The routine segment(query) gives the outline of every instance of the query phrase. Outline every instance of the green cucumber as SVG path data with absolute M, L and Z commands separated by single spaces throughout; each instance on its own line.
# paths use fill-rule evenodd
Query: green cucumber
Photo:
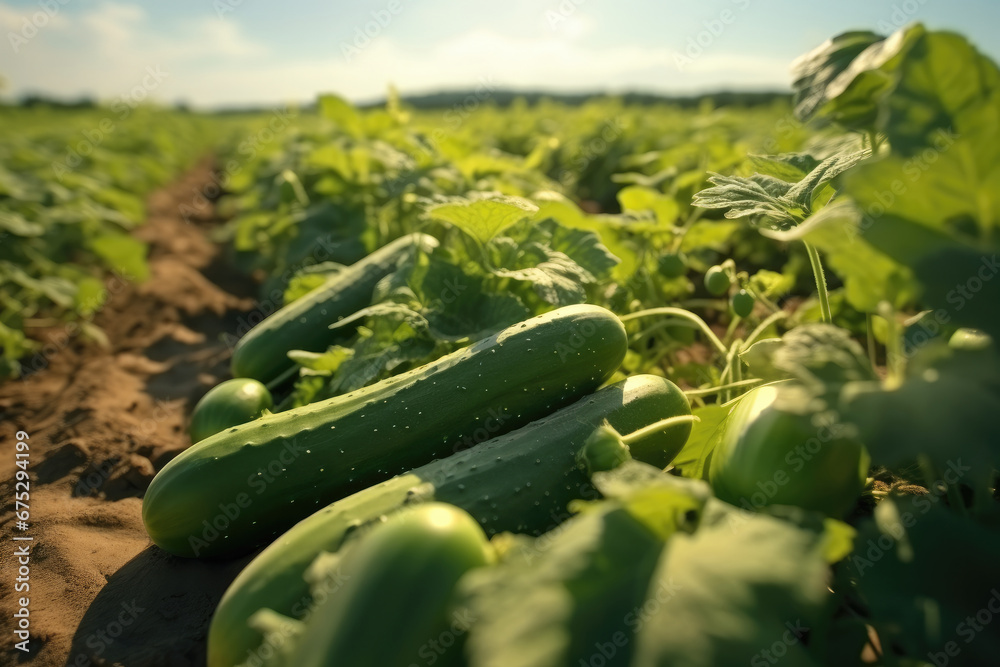
M 287 355 L 292 350 L 323 352 L 332 344 L 350 335 L 350 331 L 330 330 L 330 325 L 370 305 L 373 291 L 379 281 L 394 271 L 399 263 L 417 248 L 429 251 L 438 245 L 437 240 L 426 234 L 412 234 L 395 240 L 334 275 L 323 284 L 302 297 L 276 311 L 254 327 L 236 343 L 231 360 L 231 370 L 234 377 L 250 377 L 269 384 L 286 373 L 295 365 Z
M 152 481 L 143 500 L 143 517 L 148 534 L 162 549 L 181 556 L 227 556 L 249 551 L 318 509 L 353 492 L 545 416 L 597 388 L 613 374 L 623 360 L 627 345 L 625 329 L 615 314 L 596 306 L 576 304 L 534 317 L 422 367 L 341 396 L 261 418 L 210 437 L 171 460 Z
M 263 410 L 273 407 L 272 397 L 266 386 L 256 380 L 245 378 L 237 378 L 223 382 L 209 390 L 196 404 L 192 413 L 189 428 L 192 443 L 196 443 L 231 427 L 248 422 L 261 416 Z
M 338 564 L 337 575 L 345 582 L 310 615 L 289 664 L 299 667 L 373 667 L 404 667 L 421 662 L 425 654 L 430 653 L 439 665 L 461 664 L 461 646 L 448 643 L 449 650 L 431 651 L 432 643 L 449 632 L 451 602 L 456 584 L 466 572 L 493 562 L 492 548 L 479 525 L 462 509 L 443 503 L 426 503 L 403 510 L 376 526 L 348 549 Z
M 587 471 L 589 475 L 599 472 L 613 470 L 626 461 L 632 459 L 629 447 L 625 444 L 621 436 L 610 424 L 604 423 L 592 432 L 576 456 L 577 463 Z
M 320 553 L 338 551 L 347 536 L 357 528 L 414 502 L 434 500 L 453 504 L 467 510 L 491 536 L 504 531 L 541 535 L 568 518 L 567 505 L 573 500 L 599 498 L 586 471 L 577 464 L 577 453 L 605 419 L 619 432 L 630 433 L 666 417 L 689 415 L 690 406 L 682 391 L 665 378 L 641 374 L 602 389 L 539 421 L 339 500 L 297 524 L 257 556 L 232 583 L 218 605 L 209 630 L 208 667 L 230 667 L 255 657 L 262 636 L 247 625 L 248 618 L 261 608 L 269 608 L 285 616 L 301 618 L 312 606 L 303 574 Z M 690 434 L 691 424 L 678 424 L 644 438 L 630 447 L 633 458 L 663 466 L 680 451 Z

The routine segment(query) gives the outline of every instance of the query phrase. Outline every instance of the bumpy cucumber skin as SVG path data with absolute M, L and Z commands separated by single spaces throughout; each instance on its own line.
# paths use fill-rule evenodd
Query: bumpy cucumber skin
M 198 401 L 192 413 L 189 431 L 192 443 L 196 443 L 228 428 L 248 422 L 260 416 L 263 410 L 273 407 L 273 399 L 266 386 L 256 380 L 248 378 L 235 378 L 221 383 L 211 389 Z
M 329 325 L 370 305 L 372 294 L 376 284 L 395 269 L 399 262 L 417 247 L 430 251 L 438 245 L 437 239 L 425 234 L 412 234 L 393 241 L 353 264 L 304 296 L 272 314 L 250 330 L 235 345 L 231 362 L 231 370 L 234 377 L 250 377 L 269 384 L 295 365 L 287 356 L 290 350 L 324 351 L 332 344 L 351 334 L 350 330 L 329 330 Z
M 319 553 L 337 551 L 347 536 L 359 527 L 414 502 L 437 500 L 466 509 L 490 536 L 506 530 L 539 536 L 568 518 L 567 505 L 573 500 L 600 496 L 576 461 L 577 452 L 605 418 L 619 433 L 629 433 L 664 418 L 691 414 L 690 406 L 682 391 L 665 378 L 642 374 L 604 388 L 551 415 L 512 432 L 391 479 L 329 505 L 296 525 L 258 555 L 239 575 L 221 599 L 210 626 L 208 644 L 208 667 L 233 667 L 251 656 L 261 641 L 260 635 L 246 624 L 250 616 L 263 606 L 291 617 L 301 617 L 309 609 L 309 591 L 302 574 Z M 642 447 L 631 448 L 634 457 L 648 463 L 674 458 L 690 436 L 691 424 L 679 424 L 642 440 Z
M 623 359 L 628 343 L 623 325 L 613 313 L 597 306 L 574 305 L 534 317 L 429 364 L 346 395 L 261 418 L 210 437 L 171 460 L 152 481 L 143 500 L 143 520 L 152 540 L 165 550 L 180 556 L 219 556 L 241 554 L 270 539 L 313 511 L 353 492 L 538 419 L 593 391 L 612 375 Z
M 321 604 L 309 618 L 291 663 L 297 667 L 340 667 L 405 666 L 422 662 L 420 651 L 448 630 L 450 601 L 458 580 L 471 569 L 484 566 L 492 561 L 492 549 L 479 525 L 464 510 L 442 503 L 427 503 L 403 510 L 375 527 L 347 551 L 337 570 L 345 582 Z M 460 658 L 461 646 L 450 645 L 440 664 L 452 663 L 448 658 Z

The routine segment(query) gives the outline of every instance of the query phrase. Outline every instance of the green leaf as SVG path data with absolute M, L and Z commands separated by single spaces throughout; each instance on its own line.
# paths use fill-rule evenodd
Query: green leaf
M 925 148 L 933 145 L 932 138 L 940 131 L 958 134 L 982 155 L 974 164 L 977 169 L 995 170 L 1000 150 L 998 143 L 1000 136 L 1000 71 L 994 63 L 979 53 L 963 36 L 946 32 L 932 32 L 921 35 L 900 65 L 898 73 L 898 84 L 887 98 L 888 113 L 883 128 L 891 143 L 893 152 L 908 157 L 919 155 Z
M 784 153 L 776 155 L 765 155 L 751 154 L 747 156 L 751 165 L 757 173 L 776 178 L 791 183 L 798 182 L 804 178 L 822 162 L 807 153 Z
M 73 306 L 79 314 L 86 317 L 95 313 L 105 302 L 107 295 L 102 281 L 92 277 L 86 276 L 77 279 Z
M 814 200 L 816 193 L 820 191 L 823 186 L 864 160 L 871 156 L 871 151 L 866 149 L 860 151 L 835 154 L 822 161 L 784 195 L 799 207 L 807 211 L 812 211 L 820 208 L 814 206 Z
M 862 166 L 845 178 L 845 192 L 853 198 L 864 212 L 864 227 L 866 238 L 877 232 L 883 220 L 896 218 L 948 233 L 987 236 L 1000 222 L 1000 164 L 992 164 L 986 172 L 975 167 L 979 149 L 965 140 L 949 135 L 941 135 L 940 149 L 927 154 L 931 159 L 924 161 L 907 160 L 899 156 L 890 156 Z M 888 254 L 895 257 L 894 246 L 907 241 L 905 234 L 899 239 L 872 237 L 871 242 Z M 964 222 L 970 219 L 976 223 L 971 229 Z
M 765 296 L 766 298 L 774 300 L 782 297 L 786 295 L 794 289 L 796 280 L 796 276 L 792 273 L 782 273 L 761 269 L 752 275 L 749 280 L 751 288 L 756 294 Z
M 702 407 L 696 408 L 691 412 L 701 420 L 692 425 L 691 433 L 684 447 L 670 464 L 685 477 L 695 479 L 707 479 L 709 457 L 723 434 L 725 421 L 731 409 L 720 405 L 707 405 Z
M 832 82 L 846 70 L 858 55 L 874 44 L 882 40 L 882 36 L 868 31 L 853 31 L 839 34 L 807 54 L 797 59 L 792 65 L 795 115 L 800 119 L 807 120 L 814 116 L 829 100 L 828 88 Z
M 525 199 L 500 195 L 492 193 L 474 193 L 468 198 L 457 198 L 451 202 L 432 206 L 428 212 L 431 217 L 449 223 L 468 234 L 480 244 L 485 245 L 504 230 L 534 213 L 539 209 L 536 205 Z
M 725 218 L 735 218 L 750 217 L 755 222 L 763 218 L 778 228 L 784 229 L 794 226 L 799 221 L 799 216 L 789 211 L 790 204 L 785 197 L 791 188 L 792 184 L 770 176 L 755 174 L 749 177 L 724 176 L 719 174 L 714 174 L 708 179 L 715 186 L 696 193 L 692 202 L 694 206 L 713 209 L 725 209 Z
M 776 376 L 794 379 L 811 389 L 813 395 L 837 394 L 846 383 L 877 381 L 877 376 L 871 366 L 864 349 L 855 341 L 847 330 L 828 324 L 816 323 L 801 325 L 789 331 L 778 342 L 772 339 L 758 342 L 740 356 L 748 360 L 752 371 L 762 370 L 770 379 Z
M 490 270 L 495 276 L 530 283 L 540 298 L 549 304 L 560 306 L 582 303 L 588 299 L 585 286 L 597 282 L 595 277 L 565 254 L 552 249 L 547 245 L 535 242 L 520 245 L 505 236 L 494 241 L 491 247 L 498 259 Z
M 0 211 L 0 230 L 4 230 L 17 236 L 26 237 L 33 237 L 40 236 L 45 233 L 45 227 L 35 222 L 30 222 L 20 215 L 16 213 L 7 211 Z
M 609 276 L 614 268 L 621 262 L 602 242 L 599 235 L 592 231 L 568 228 L 550 220 L 535 226 L 535 230 L 547 232 L 547 242 L 551 249 L 564 254 L 597 279 L 603 279 Z
M 54 276 L 45 276 L 37 281 L 38 288 L 50 301 L 60 307 L 66 309 L 72 308 L 76 302 L 77 286 L 67 279 Z
M 100 258 L 107 267 L 130 281 L 137 282 L 145 282 L 149 277 L 149 269 L 146 259 L 148 248 L 146 244 L 130 236 L 123 234 L 108 234 L 90 239 L 88 244 L 90 249 Z
M 145 208 L 141 199 L 131 194 L 115 188 L 101 188 L 93 193 L 93 199 L 129 220 L 131 226 L 142 222 L 145 218 Z
M 627 498 L 590 504 L 582 513 L 536 539 L 514 541 L 500 565 L 472 571 L 461 581 L 463 605 L 477 621 L 470 630 L 466 650 L 471 667 L 506 667 L 510 665 L 548 667 L 563 665 L 570 667 L 589 662 L 599 642 L 609 642 L 616 648 L 613 660 L 605 664 L 627 665 L 635 645 L 633 634 L 638 626 L 650 579 L 665 538 L 689 521 L 691 511 L 697 513 L 709 495 L 706 485 L 669 477 L 660 471 L 633 461 L 640 481 L 636 487 L 623 479 L 621 470 L 598 474 L 607 485 L 625 484 Z M 645 484 L 653 478 L 662 483 Z
M 422 313 L 427 321 L 430 333 L 436 340 L 453 342 L 474 341 L 486 337 L 510 325 L 528 318 L 532 314 L 517 296 L 506 291 L 498 292 L 491 291 L 483 276 L 466 273 L 462 268 L 445 260 L 440 252 L 432 254 L 425 269 L 412 275 L 408 282 L 411 289 L 422 305 Z
M 990 624 L 983 622 L 988 615 L 996 623 L 996 614 L 990 611 L 1000 605 L 1000 576 L 995 563 L 1000 562 L 1000 530 L 954 514 L 943 507 L 941 497 L 932 493 L 925 496 L 891 497 L 881 501 L 873 518 L 862 527 L 855 552 L 849 562 L 871 612 L 871 620 L 884 646 L 891 645 L 898 654 L 923 661 L 930 656 L 960 656 L 955 664 L 980 665 L 994 664 L 1000 651 L 1000 636 Z
M 911 302 L 917 295 L 918 287 L 912 272 L 905 264 L 890 257 L 868 243 L 868 232 L 862 235 L 863 216 L 850 201 L 842 200 L 825 207 L 796 227 L 787 231 L 761 230 L 763 235 L 785 242 L 805 240 L 820 250 L 825 265 L 839 276 L 845 284 L 847 301 L 860 312 L 874 312 L 881 301 L 887 301 L 899 307 Z
M 320 115 L 324 118 L 333 122 L 340 128 L 351 136 L 358 137 L 363 134 L 363 124 L 361 116 L 355 107 L 345 100 L 333 94 L 326 94 L 319 96 L 317 103 Z
M 873 463 L 890 467 L 912 464 L 920 456 L 926 456 L 942 473 L 958 463 L 972 468 L 962 473 L 962 480 L 981 493 L 989 486 L 993 469 L 1000 467 L 1000 442 L 997 438 L 996 415 L 1000 414 L 1000 357 L 994 349 L 978 350 L 951 350 L 942 343 L 931 342 L 919 349 L 910 360 L 907 369 L 909 375 L 898 389 L 884 390 L 876 383 L 861 383 L 848 389 L 845 416 L 858 427 L 861 439 L 869 448 Z
M 699 220 L 689 227 L 683 238 L 680 249 L 685 252 L 706 248 L 718 251 L 725 250 L 732 237 L 741 227 L 741 223 L 735 222 L 712 220 Z
M 692 535 L 675 534 L 663 552 L 646 596 L 660 604 L 649 606 L 639 632 L 633 665 L 681 665 L 688 667 L 754 664 L 765 659 L 762 651 L 780 641 L 786 650 L 780 664 L 810 666 L 818 664 L 805 645 L 806 637 L 824 637 L 831 622 L 825 612 L 829 595 L 827 588 L 827 539 L 821 523 L 817 526 L 798 525 L 762 514 L 749 513 L 712 499 L 707 507 L 699 529 Z
M 530 220 L 537 222 L 551 219 L 568 228 L 592 231 L 600 238 L 601 242 L 620 263 L 614 268 L 614 278 L 621 283 L 627 281 L 635 272 L 638 266 L 638 255 L 633 246 L 625 241 L 617 229 L 605 223 L 606 216 L 594 216 L 588 215 L 572 202 L 554 193 L 541 193 L 534 196 L 540 208 Z M 733 227 L 738 227 L 738 223 L 733 223 Z
M 929 308 L 937 308 L 936 317 L 940 319 L 946 317 L 953 323 L 962 327 L 979 329 L 1000 340 L 1000 287 L 997 275 L 1000 271 L 999 248 L 985 252 L 970 248 L 945 247 L 919 258 L 914 267 L 914 272 L 924 286 L 923 300 Z
M 921 24 L 913 24 L 900 29 L 890 37 L 882 39 L 872 33 L 845 33 L 824 45 L 794 65 L 796 96 L 796 111 L 800 118 L 826 117 L 850 129 L 862 131 L 873 131 L 879 121 L 880 101 L 894 86 L 899 79 L 894 74 L 911 48 L 926 32 Z
M 332 375 L 348 360 L 354 356 L 354 350 L 341 346 L 331 346 L 326 352 L 320 353 L 298 350 L 289 350 L 288 357 L 305 370 L 306 375 Z
M 673 225 L 679 214 L 680 208 L 675 199 L 652 188 L 637 185 L 633 185 L 624 188 L 618 192 L 617 196 L 623 211 L 653 211 L 658 222 L 663 225 Z

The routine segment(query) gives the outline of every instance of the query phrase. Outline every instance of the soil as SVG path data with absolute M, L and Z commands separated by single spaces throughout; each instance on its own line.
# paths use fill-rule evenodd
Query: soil
M 154 473 L 190 444 L 186 426 L 194 403 L 210 388 L 228 377 L 229 349 L 225 341 L 238 330 L 242 317 L 254 307 L 255 285 L 230 267 L 208 233 L 217 222 L 213 205 L 201 205 L 196 217 L 185 220 L 180 208 L 190 211 L 193 194 L 212 181 L 212 163 L 205 160 L 171 185 L 154 193 L 147 201 L 148 220 L 134 235 L 150 245 L 151 280 L 135 286 L 114 278 L 107 281 L 110 298 L 93 320 L 108 336 L 105 346 L 59 329 L 32 333 L 48 342 L 43 354 L 30 361 L 29 368 L 43 367 L 21 379 L 0 384 L 0 440 L 4 454 L 0 461 L 1 529 L 6 536 L 31 536 L 32 541 L 5 541 L 0 577 L 0 615 L 11 620 L 18 597 L 30 597 L 30 653 L 20 653 L 11 646 L 18 640 L 6 635 L 0 665 L 24 663 L 39 667 L 70 665 L 179 666 L 204 665 L 206 628 L 219 597 L 247 560 L 207 562 L 172 557 L 151 544 L 141 521 L 141 499 Z M 16 528 L 14 435 L 20 430 L 30 435 L 30 517 L 26 531 Z M 15 591 L 18 562 L 9 556 L 15 547 L 30 544 L 29 591 Z

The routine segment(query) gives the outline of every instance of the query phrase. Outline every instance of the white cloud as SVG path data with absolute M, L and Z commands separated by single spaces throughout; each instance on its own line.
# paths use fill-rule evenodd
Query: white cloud
M 526 36 L 508 35 L 489 30 L 473 30 L 415 53 L 403 49 L 388 35 L 377 35 L 349 61 L 342 53 L 342 44 L 330 44 L 329 57 L 309 60 L 281 59 L 280 52 L 254 43 L 241 30 L 235 16 L 223 20 L 211 15 L 189 21 L 185 29 L 169 34 L 155 26 L 140 6 L 123 3 L 105 3 L 68 21 L 53 22 L 21 49 L 7 73 L 16 93 L 32 90 L 64 95 L 94 94 L 105 99 L 123 95 L 140 81 L 147 66 L 160 66 L 171 74 L 153 96 L 162 100 L 184 99 L 201 107 L 228 104 L 262 104 L 311 100 L 318 92 L 333 91 L 359 101 L 381 97 L 392 82 L 405 93 L 474 87 L 485 80 L 498 87 L 571 91 L 628 90 L 683 92 L 723 87 L 786 86 L 788 64 L 782 60 L 729 54 L 709 48 L 682 68 L 678 68 L 676 50 L 633 45 L 595 47 L 585 38 L 595 30 L 596 23 L 580 10 L 554 28 L 535 31 Z M 19 24 L 25 14 L 0 4 L 0 26 Z
M 142 28 L 146 18 L 144 10 L 136 5 L 105 3 L 95 10 L 84 14 L 80 21 L 91 45 L 107 55 L 126 53 L 133 51 L 136 45 L 134 40 Z
M 196 79 L 200 70 L 223 66 L 239 71 L 244 65 L 243 59 L 266 55 L 266 49 L 244 37 L 236 24 L 209 15 L 188 21 L 187 25 L 171 34 L 155 25 L 142 7 L 129 3 L 108 2 L 69 17 L 69 8 L 62 10 L 19 45 L 14 58 L 5 58 L 3 72 L 10 81 L 15 93 L 31 91 L 63 96 L 93 95 L 101 99 L 116 99 L 141 83 L 148 67 L 159 68 L 170 74 L 151 96 L 156 99 L 169 100 L 186 97 L 186 90 Z M 19 35 L 24 17 L 31 20 L 32 10 L 22 11 L 0 4 L 0 26 Z

